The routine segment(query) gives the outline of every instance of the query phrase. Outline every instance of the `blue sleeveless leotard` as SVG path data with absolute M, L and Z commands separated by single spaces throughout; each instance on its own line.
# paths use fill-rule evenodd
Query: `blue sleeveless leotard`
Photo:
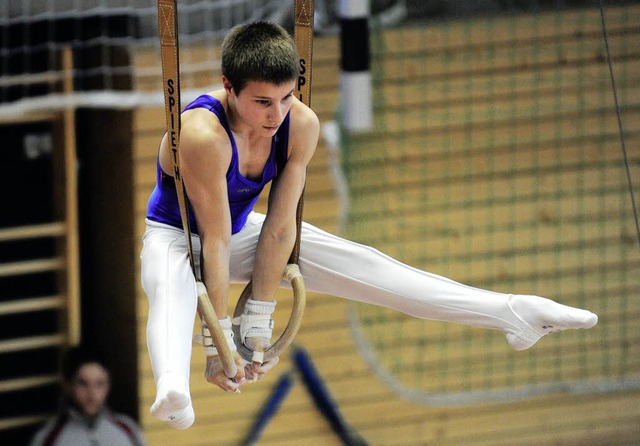
M 201 95 L 187 106 L 184 111 L 195 108 L 206 108 L 216 115 L 229 137 L 232 149 L 232 158 L 226 174 L 229 204 L 231 213 L 232 229 L 232 234 L 239 232 L 245 224 L 248 217 L 266 184 L 278 175 L 279 171 L 283 168 L 287 158 L 289 127 L 289 116 L 288 114 L 272 140 L 271 153 L 265 165 L 261 181 L 257 182 L 247 179 L 240 174 L 237 147 L 228 122 L 224 108 L 218 100 L 208 95 Z M 156 185 L 149 199 L 147 209 L 147 219 L 170 225 L 182 229 L 182 225 L 174 180 L 173 177 L 163 171 L 158 160 Z M 198 230 L 197 225 L 193 212 L 190 207 L 188 211 L 191 232 L 197 234 Z

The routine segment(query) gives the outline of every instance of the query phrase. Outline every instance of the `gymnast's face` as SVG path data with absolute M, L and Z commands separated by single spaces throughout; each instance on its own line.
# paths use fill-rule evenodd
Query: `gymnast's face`
M 243 122 L 259 135 L 265 137 L 271 137 L 275 134 L 293 105 L 294 97 L 295 79 L 281 84 L 274 84 L 267 82 L 250 81 L 237 95 L 233 88 L 227 88 L 228 95 L 236 113 Z

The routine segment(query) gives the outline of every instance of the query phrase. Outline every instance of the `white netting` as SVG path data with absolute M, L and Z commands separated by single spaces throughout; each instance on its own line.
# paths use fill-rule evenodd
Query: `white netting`
M 140 105 L 162 103 L 156 0 L 1 0 L 0 5 L 0 117 L 22 115 L 38 110 L 71 106 L 113 108 L 132 107 Z M 287 25 L 292 18 L 293 1 L 286 0 L 178 0 L 181 61 L 181 80 L 184 92 L 189 96 L 189 89 L 218 85 L 219 80 L 214 74 L 219 64 L 219 42 L 228 30 L 236 24 L 258 19 L 274 20 Z M 73 61 L 73 95 L 61 94 L 64 75 L 61 54 L 66 50 L 71 52 Z

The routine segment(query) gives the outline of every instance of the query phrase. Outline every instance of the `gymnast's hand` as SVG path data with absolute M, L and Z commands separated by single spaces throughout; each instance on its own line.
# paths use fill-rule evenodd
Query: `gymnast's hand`
M 245 378 L 251 382 L 254 382 L 258 380 L 263 378 L 279 361 L 279 357 L 275 357 L 268 362 L 262 363 L 254 362 L 250 363 L 246 363 L 244 370 Z
M 241 358 L 237 352 L 234 352 L 233 355 L 237 370 L 236 376 L 232 379 L 226 376 L 223 369 L 221 360 L 218 355 L 211 356 L 207 356 L 205 372 L 205 377 L 208 382 L 216 385 L 226 392 L 240 392 L 240 386 L 245 383 L 245 372 Z
M 258 337 L 246 337 L 244 340 L 245 346 L 254 352 L 253 362 L 245 361 L 244 371 L 246 377 L 251 383 L 263 378 L 265 374 L 271 370 L 279 361 L 279 357 L 275 357 L 266 362 L 262 362 L 263 354 L 256 355 L 257 352 L 264 353 L 271 345 L 270 338 L 256 336 Z M 256 360 L 256 358 L 260 358 L 260 360 Z

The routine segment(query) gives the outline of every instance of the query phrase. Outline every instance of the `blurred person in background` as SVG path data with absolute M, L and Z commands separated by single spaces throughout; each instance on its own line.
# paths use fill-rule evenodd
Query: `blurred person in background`
M 92 350 L 82 347 L 72 347 L 65 352 L 62 363 L 62 385 L 63 397 L 60 409 L 33 437 L 31 446 L 145 446 L 145 442 L 139 425 L 129 416 L 111 411 L 106 404 L 111 388 L 109 369 L 101 357 Z

